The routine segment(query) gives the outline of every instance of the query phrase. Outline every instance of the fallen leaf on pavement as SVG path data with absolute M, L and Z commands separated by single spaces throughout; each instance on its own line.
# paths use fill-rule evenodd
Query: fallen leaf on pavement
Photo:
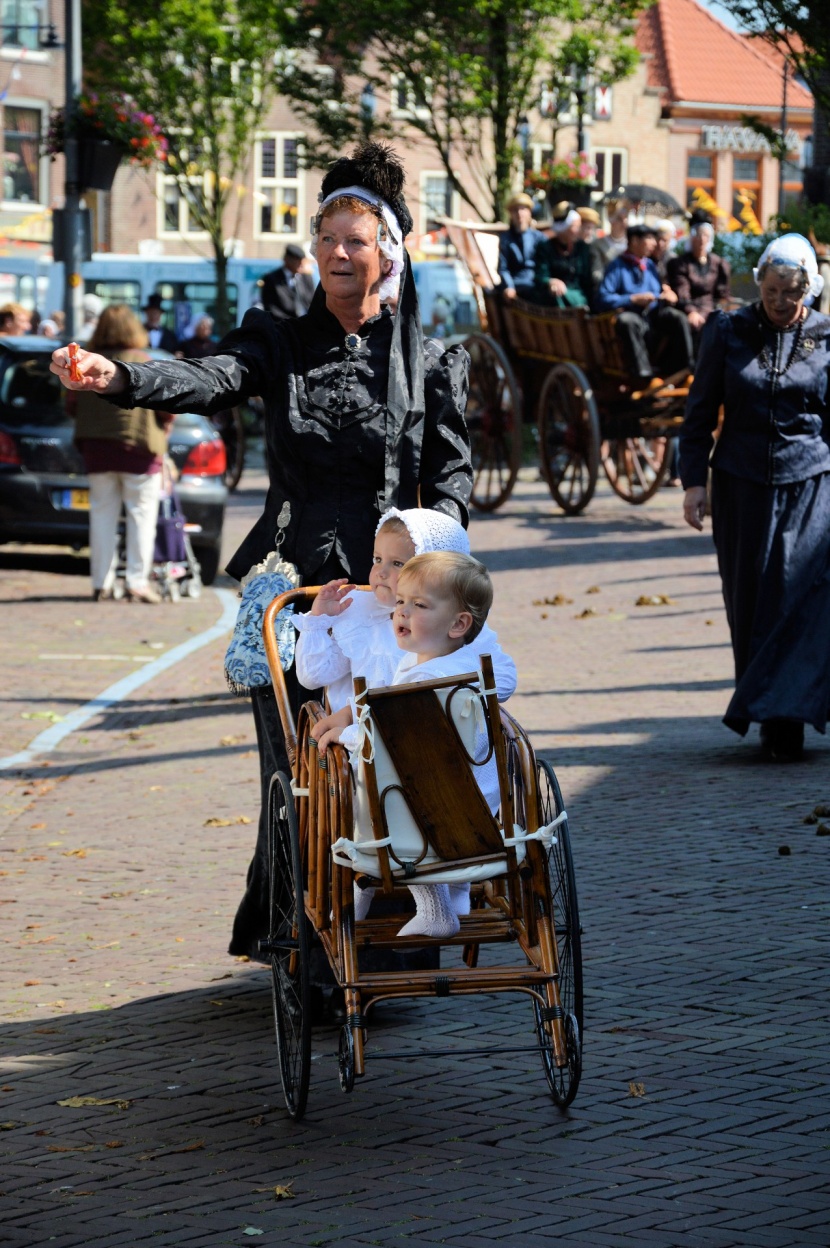
M 80 1146 L 69 1146 L 51 1145 L 47 1146 L 47 1151 L 62 1153 L 76 1151 L 93 1151 L 97 1146 L 93 1144 Z
M 62 852 L 62 856 L 85 858 L 89 851 L 83 847 L 75 850 L 65 851 Z
M 142 1161 L 153 1160 L 162 1156 L 186 1153 L 199 1150 L 205 1147 L 205 1141 L 201 1139 L 192 1143 L 177 1147 L 157 1151 L 149 1154 L 141 1155 L 138 1159 Z
M 591 586 L 585 590 L 585 594 L 597 594 L 601 592 L 600 586 Z
M 636 1098 L 644 1097 L 646 1093 L 645 1085 L 641 1082 L 629 1082 L 629 1095 Z
M 225 827 L 240 824 L 250 824 L 252 821 L 250 817 L 240 815 L 232 818 L 223 818 L 213 817 L 206 820 L 203 826 L 208 827 Z
M 119 1109 L 126 1110 L 132 1104 L 131 1100 L 116 1097 L 106 1098 L 100 1098 L 92 1096 L 76 1096 L 56 1102 L 59 1106 L 75 1108 L 90 1106 L 107 1105 L 116 1105 Z
M 31 986 L 38 986 L 42 982 L 38 979 L 31 979 L 24 982 L 24 986 L 28 987 Z
M 816 829 L 816 836 L 830 836 L 830 828 L 827 824 L 819 823 Z
M 230 735 L 222 737 L 219 744 L 222 746 L 233 746 L 243 742 L 247 739 L 245 734 L 241 734 L 239 735 Z
M 668 595 L 641 595 L 636 601 L 635 606 L 642 606 L 676 605 L 675 600 L 671 599 Z
M 64 717 L 52 711 L 40 711 L 36 712 L 22 712 L 21 717 L 27 720 L 41 719 L 45 719 L 53 723 L 63 722 Z
M 537 606 L 546 605 L 558 606 L 569 605 L 573 603 L 573 599 L 559 593 L 552 597 L 546 597 L 537 600 L 533 600 L 533 605 Z
M 8 1121 L 0 1122 L 0 1130 L 4 1131 L 13 1129 L 24 1124 L 16 1121 L 10 1120 Z
M 573 617 L 576 619 L 583 619 L 593 617 L 599 614 L 594 608 L 587 608 Z
M 825 817 L 830 816 L 830 805 L 820 804 L 815 807 L 813 813 L 819 817 Z

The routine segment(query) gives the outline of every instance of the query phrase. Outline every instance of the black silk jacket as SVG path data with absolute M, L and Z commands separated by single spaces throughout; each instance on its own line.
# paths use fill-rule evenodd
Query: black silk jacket
M 249 310 L 240 326 L 223 340 L 214 356 L 192 361 L 160 361 L 124 366 L 129 375 L 128 389 L 112 399 L 122 407 L 141 406 L 175 412 L 216 413 L 254 394 L 263 398 L 269 487 L 264 512 L 226 567 L 237 580 L 274 549 L 279 511 L 287 501 L 292 512 L 281 549 L 284 557 L 297 565 L 305 583 L 313 583 L 314 575 L 332 557 L 356 582 L 367 582 L 377 521 L 386 507 L 426 507 L 444 511 L 466 526 L 472 482 L 469 440 L 464 417 L 468 388 L 469 356 L 462 346 L 445 351 L 434 340 L 424 343 L 424 418 L 410 411 L 397 428 L 386 406 L 393 322 L 388 310 L 362 325 L 358 344 L 342 327 L 320 298 L 303 318 L 277 323 L 265 311 Z

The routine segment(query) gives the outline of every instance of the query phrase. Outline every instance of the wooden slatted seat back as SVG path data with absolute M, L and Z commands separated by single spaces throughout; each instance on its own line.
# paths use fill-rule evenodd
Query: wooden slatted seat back
M 622 347 L 616 328 L 617 317 L 615 313 L 611 312 L 596 315 L 586 318 L 586 334 L 593 366 L 613 374 L 627 377 L 630 371 L 623 356 Z
M 483 721 L 499 761 L 501 806 L 511 806 L 507 788 L 505 755 L 495 692 L 491 696 L 495 711 L 479 696 L 477 672 L 466 676 L 360 692 L 361 681 L 355 681 L 362 713 L 371 721 L 371 731 L 364 736 L 357 782 L 354 838 L 347 857 L 335 847 L 335 860 L 374 877 L 411 881 L 422 875 L 425 882 L 486 879 L 506 872 L 516 853 L 505 848 L 500 822 L 493 814 L 476 780 L 475 745 Z M 372 843 L 390 838 L 389 845 L 375 850 Z

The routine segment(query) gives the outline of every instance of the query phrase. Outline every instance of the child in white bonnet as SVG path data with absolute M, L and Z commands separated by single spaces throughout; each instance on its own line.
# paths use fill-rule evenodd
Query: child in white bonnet
M 335 580 L 322 587 L 310 612 L 292 617 L 299 634 L 296 650 L 297 677 L 308 690 L 325 686 L 332 715 L 328 726 L 344 726 L 351 722 L 350 701 L 353 695 L 353 676 L 362 675 L 370 688 L 390 686 L 401 658 L 391 621 L 400 570 L 413 555 L 442 551 L 470 554 L 468 534 L 458 522 L 443 513 L 428 509 L 390 509 L 382 516 L 377 527 L 369 581 L 371 591 L 359 590 L 345 580 Z M 491 654 L 499 699 L 505 701 L 515 690 L 517 677 L 514 663 L 502 650 L 492 629 L 486 625 L 466 656 L 474 670 L 478 654 Z

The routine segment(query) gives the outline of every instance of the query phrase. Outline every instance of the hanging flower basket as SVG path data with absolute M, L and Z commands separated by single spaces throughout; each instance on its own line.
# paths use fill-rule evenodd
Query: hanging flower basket
M 109 191 L 112 187 L 116 173 L 122 162 L 127 156 L 126 150 L 120 145 L 108 140 L 83 138 L 78 141 L 78 180 L 81 188 L 91 190 Z
M 110 190 L 119 165 L 125 161 L 147 169 L 167 158 L 167 142 L 154 116 L 140 111 L 130 97 L 119 93 L 102 95 L 83 93 L 76 98 L 71 130 L 78 142 L 79 182 L 83 189 Z M 64 151 L 67 135 L 65 112 L 60 108 L 52 113 L 42 152 L 53 158 Z
M 591 191 L 596 188 L 595 176 L 597 170 L 589 161 L 587 154 L 583 152 L 543 166 L 538 170 L 528 171 L 525 178 L 525 190 L 530 193 L 543 191 L 551 207 L 563 201 L 569 201 L 578 206 L 589 206 L 591 202 Z

